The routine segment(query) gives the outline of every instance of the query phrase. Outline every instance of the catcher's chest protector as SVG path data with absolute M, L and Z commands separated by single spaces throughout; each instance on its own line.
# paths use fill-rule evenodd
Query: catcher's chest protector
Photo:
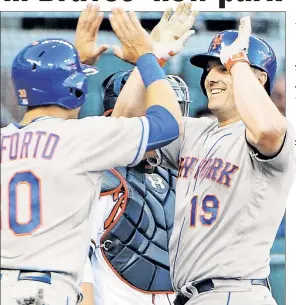
M 168 245 L 173 225 L 175 198 L 176 172 L 168 171 L 158 166 L 152 174 L 141 173 L 137 170 L 132 168 L 128 169 L 114 169 L 105 172 L 102 181 L 102 188 L 103 196 L 112 194 L 113 198 L 116 203 L 113 209 L 105 223 L 105 232 L 100 241 L 102 253 L 106 261 L 116 274 L 125 282 L 134 288 L 145 292 L 166 293 L 172 291 L 169 269 Z

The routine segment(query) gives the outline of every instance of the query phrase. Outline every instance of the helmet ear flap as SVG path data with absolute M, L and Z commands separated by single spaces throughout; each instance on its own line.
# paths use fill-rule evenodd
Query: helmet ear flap
M 81 98 L 84 93 L 83 91 L 76 88 L 71 88 L 73 87 L 69 88 L 70 94 L 75 96 L 77 99 Z
M 61 105 L 65 108 L 70 109 L 74 109 L 82 106 L 84 103 L 86 99 L 87 90 L 88 90 L 87 76 L 82 73 L 76 72 L 68 77 L 68 78 L 64 80 L 62 88 L 67 88 L 69 93 L 68 97 L 61 98 L 56 101 L 56 104 Z

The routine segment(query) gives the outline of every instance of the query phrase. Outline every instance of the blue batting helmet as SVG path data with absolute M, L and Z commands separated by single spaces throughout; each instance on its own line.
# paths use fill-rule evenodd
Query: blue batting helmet
M 95 74 L 99 71 L 90 66 L 81 64 L 77 51 L 73 45 L 64 39 L 56 38 L 49 38 L 37 41 L 25 47 L 15 58 L 12 65 L 12 78 L 19 105 L 33 107 L 33 106 L 56 105 L 69 109 L 74 109 L 83 105 L 86 99 L 87 89 L 87 75 Z
M 132 71 L 131 69 L 126 71 L 120 71 L 110 75 L 103 81 L 102 86 L 102 95 L 104 110 L 104 114 L 107 115 L 111 113 L 114 107 L 121 90 L 127 81 Z M 178 76 L 174 75 L 167 75 L 167 79 L 170 83 L 176 94 L 178 102 L 179 102 L 184 116 L 189 116 L 189 109 L 190 99 L 188 86 L 186 84 L 183 79 Z
M 264 40 L 257 36 L 252 34 L 249 41 L 248 56 L 251 66 L 258 69 L 266 72 L 268 77 L 265 87 L 266 91 L 270 94 L 272 90 L 275 79 L 277 67 L 277 63 L 275 54 L 271 46 L 267 44 Z M 191 57 L 190 61 L 192 65 L 205 69 L 201 79 L 201 87 L 205 96 L 206 94 L 204 83 L 207 74 L 206 70 L 208 61 L 214 58 L 220 58 L 220 52 L 223 46 L 227 46 L 233 43 L 238 36 L 238 31 L 232 30 L 228 30 L 219 33 L 212 41 L 209 47 L 208 52 L 202 54 L 198 54 Z

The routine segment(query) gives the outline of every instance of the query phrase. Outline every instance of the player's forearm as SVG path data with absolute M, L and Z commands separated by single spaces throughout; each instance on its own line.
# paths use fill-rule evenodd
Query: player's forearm
M 146 91 L 142 80 L 141 76 L 137 67 L 135 67 L 121 91 L 116 102 L 114 109 L 111 116 L 118 117 L 122 116 L 126 117 L 130 117 L 141 116 L 145 114 L 146 107 L 145 106 Z
M 272 141 L 276 140 L 284 135 L 286 130 L 286 121 L 285 119 L 278 110 L 268 95 L 264 88 L 257 79 L 247 63 L 240 62 L 234 65 L 231 70 L 231 74 L 233 79 L 233 88 L 236 107 L 247 128 L 252 134 L 255 143 L 259 143 L 268 139 Z
M 180 107 L 174 90 L 170 84 L 166 79 L 166 75 L 162 68 L 159 65 L 157 60 L 155 56 L 149 53 L 147 53 L 139 58 L 137 62 L 137 66 L 146 89 L 146 101 L 145 105 L 146 111 L 153 106 L 160 106 L 166 109 L 173 117 L 180 126 L 182 119 L 182 115 Z

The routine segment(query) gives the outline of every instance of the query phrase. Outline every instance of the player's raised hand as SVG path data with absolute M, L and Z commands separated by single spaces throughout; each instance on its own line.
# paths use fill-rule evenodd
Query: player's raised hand
M 114 54 L 120 58 L 128 62 L 132 63 L 136 63 L 137 59 L 141 56 L 147 53 L 153 53 L 153 46 L 152 39 L 146 31 L 141 25 L 135 13 L 131 10 L 128 14 L 121 8 L 114 8 L 109 16 L 110 22 L 114 32 L 122 44 L 121 48 L 117 46 L 113 46 Z
M 234 43 L 235 43 L 239 46 L 238 47 L 247 52 L 248 50 L 250 36 L 252 31 L 251 26 L 251 21 L 249 16 L 245 16 L 240 19 L 240 23 L 238 31 L 239 31 L 238 37 Z
M 190 3 L 181 2 L 178 5 L 174 13 L 172 15 L 172 9 L 168 8 L 164 13 L 160 21 L 150 34 L 153 40 L 155 48 L 156 56 L 164 62 L 181 51 L 190 37 L 196 32 L 192 29 L 191 31 L 199 11 L 195 10 L 191 11 L 192 4 Z
M 245 16 L 240 19 L 240 24 L 238 30 L 238 36 L 234 42 L 230 45 L 228 46 L 224 46 L 221 50 L 220 55 L 220 59 L 223 65 L 230 71 L 231 67 L 233 66 L 235 62 L 241 61 L 245 62 L 249 62 L 247 55 L 249 46 L 249 41 L 251 33 L 251 21 L 249 16 Z
M 88 4 L 85 9 L 81 12 L 78 22 L 76 30 L 75 39 L 75 46 L 77 49 L 81 62 L 91 65 L 95 64 L 98 59 L 100 55 L 108 49 L 108 44 L 97 45 L 97 35 L 104 16 L 104 14 L 98 10 L 100 10 L 100 6 L 96 5 Z

